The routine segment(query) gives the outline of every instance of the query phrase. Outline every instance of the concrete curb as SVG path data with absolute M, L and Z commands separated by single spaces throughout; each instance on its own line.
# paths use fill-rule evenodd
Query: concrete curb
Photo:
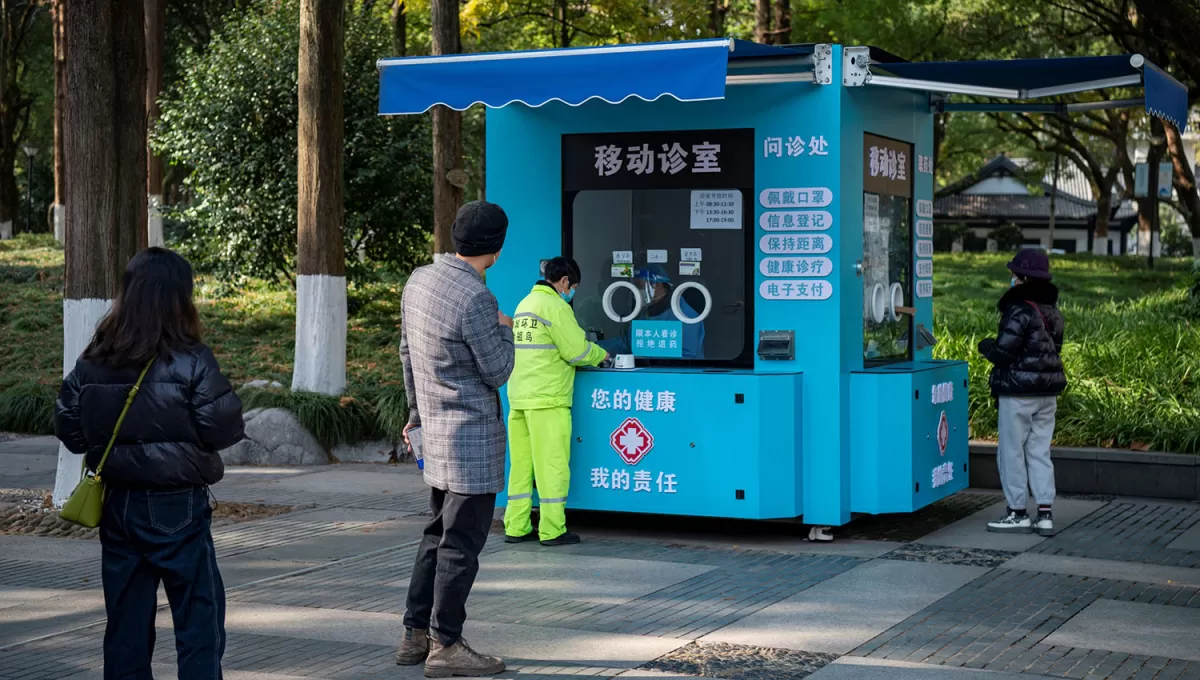
M 1200 455 L 1195 455 L 1096 448 L 1056 448 L 1052 449 L 1057 490 L 1068 493 L 1110 495 L 1190 501 L 1200 500 Z M 973 440 L 970 444 L 970 487 L 1000 489 L 999 476 L 995 460 L 996 443 Z

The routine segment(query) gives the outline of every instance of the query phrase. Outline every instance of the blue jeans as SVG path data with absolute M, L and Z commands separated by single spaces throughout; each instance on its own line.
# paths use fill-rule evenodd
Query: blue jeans
M 166 491 L 138 491 L 108 488 L 100 530 L 102 549 L 102 576 L 108 622 L 104 639 L 104 680 L 152 680 L 151 659 L 155 644 L 155 625 L 158 585 L 163 584 L 173 613 L 179 680 L 221 680 L 220 666 L 225 646 L 225 594 L 210 530 L 212 513 L 206 487 Z

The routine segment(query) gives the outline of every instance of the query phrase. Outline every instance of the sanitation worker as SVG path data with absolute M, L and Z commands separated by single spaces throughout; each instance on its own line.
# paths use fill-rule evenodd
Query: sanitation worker
M 580 269 L 573 259 L 557 257 L 547 261 L 543 277 L 517 308 L 513 318 L 516 355 L 514 369 L 508 385 L 510 411 L 508 429 L 511 462 L 505 523 L 506 543 L 540 540 L 543 546 L 571 545 L 580 542 L 579 536 L 567 531 L 565 525 L 565 505 L 568 495 L 571 416 L 575 371 L 577 366 L 596 366 L 608 359 L 605 350 L 590 342 L 576 321 L 571 303 L 581 277 Z M 535 481 L 539 499 L 540 522 L 536 533 L 531 524 L 532 495 Z

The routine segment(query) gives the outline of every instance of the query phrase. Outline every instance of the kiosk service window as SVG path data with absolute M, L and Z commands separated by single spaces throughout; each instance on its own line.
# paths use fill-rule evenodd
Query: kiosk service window
M 865 367 L 912 359 L 912 317 L 911 313 L 913 245 L 912 230 L 912 145 L 866 133 L 864 137 L 863 255 L 864 312 L 863 317 L 863 357 Z
M 747 258 L 752 254 L 754 136 L 752 130 L 689 131 L 569 135 L 563 136 L 564 250 L 579 262 L 583 277 L 574 304 L 577 320 L 610 354 L 633 354 L 640 365 L 680 363 L 734 367 L 752 365 L 753 274 Z

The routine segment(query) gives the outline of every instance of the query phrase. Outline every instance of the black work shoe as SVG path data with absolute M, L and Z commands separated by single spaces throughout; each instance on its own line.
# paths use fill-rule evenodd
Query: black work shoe
M 528 542 L 537 540 L 538 538 L 536 530 L 531 530 L 530 532 L 522 536 L 505 535 L 504 541 L 508 544 L 515 544 Z
M 451 646 L 445 646 L 437 640 L 432 640 L 430 652 L 424 668 L 424 676 L 428 678 L 448 678 L 458 676 L 475 677 L 499 674 L 506 670 L 506 665 L 501 658 L 480 654 L 474 650 L 461 638 Z
M 565 533 L 553 539 L 540 541 L 542 546 L 551 547 L 563 546 L 579 544 L 581 540 L 580 536 L 571 532 L 565 532 Z

